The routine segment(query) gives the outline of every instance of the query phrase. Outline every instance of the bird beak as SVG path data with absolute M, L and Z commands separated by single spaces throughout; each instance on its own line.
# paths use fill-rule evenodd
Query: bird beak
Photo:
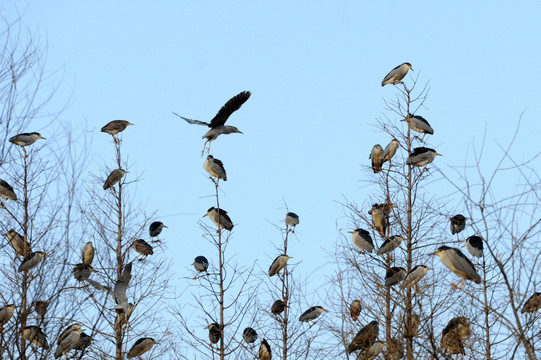
M 46 140 L 46 138 L 45 138 L 40 135 L 40 139 L 42 139 Z
M 436 156 L 444 156 L 442 154 L 436 153 Z
M 163 225 L 164 228 L 169 228 L 165 225 Z

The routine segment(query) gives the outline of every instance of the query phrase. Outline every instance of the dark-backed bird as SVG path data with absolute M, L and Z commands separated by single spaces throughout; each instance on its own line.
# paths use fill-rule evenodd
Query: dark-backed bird
M 359 316 L 363 307 L 361 303 L 361 300 L 353 300 L 351 303 L 350 307 L 349 305 L 349 315 L 351 316 L 351 320 L 355 321 L 359 321 Z
M 361 351 L 357 357 L 356 360 L 373 360 L 381 353 L 382 353 L 385 348 L 385 343 L 381 341 L 375 341 L 370 348 L 366 351 Z
M 45 334 L 40 327 L 33 325 L 27 326 L 23 329 L 22 334 L 24 339 L 31 342 L 37 346 L 45 349 L 49 349 L 49 345 Z
M 453 235 L 459 233 L 465 229 L 466 221 L 468 219 L 461 214 L 458 214 L 454 216 L 450 218 L 449 217 L 450 223 L 450 230 Z
M 359 228 L 351 232 L 352 236 L 353 243 L 362 250 L 365 250 L 370 253 L 374 250 L 374 246 L 373 241 L 369 232 L 366 230 Z
M 433 162 L 436 156 L 442 156 L 433 149 L 424 147 L 417 147 L 409 156 L 406 162 L 407 165 L 409 165 L 421 167 Z
M 129 358 L 139 357 L 143 354 L 151 349 L 157 342 L 152 338 L 148 337 L 145 337 L 138 339 L 133 345 L 126 356 Z
M 56 359 L 65 354 L 77 346 L 79 342 L 81 333 L 84 332 L 80 328 L 79 324 L 79 328 L 75 328 L 64 334 L 63 332 L 59 338 L 57 344 L 57 348 L 54 355 Z
M 285 220 L 287 226 L 295 228 L 299 223 L 299 217 L 296 213 L 290 212 L 289 211 L 286 215 Z
M 430 269 L 428 266 L 422 265 L 418 265 L 411 269 L 411 270 L 406 276 L 401 286 L 403 288 L 415 286 L 427 273 Z
M 156 222 L 152 222 L 149 226 L 149 236 L 152 237 L 156 237 L 162 232 L 163 228 L 168 228 L 160 221 L 154 221 Z
M 205 272 L 206 272 L 209 266 L 209 263 L 206 257 L 202 256 L 197 256 L 194 260 L 193 265 L 195 269 L 198 273 Z
M 258 355 L 260 360 L 271 360 L 271 356 L 272 356 L 271 352 L 271 348 L 266 339 L 263 339 L 260 346 Z
M 380 144 L 375 144 L 373 148 L 369 157 L 370 160 L 371 158 L 371 164 L 373 172 L 376 173 L 382 171 L 382 165 L 384 161 L 384 151 Z
M 36 267 L 46 256 L 45 252 L 39 251 L 38 251 L 30 253 L 27 257 L 26 256 L 23 260 L 20 265 L 18 269 L 19 272 L 27 271 L 32 269 Z
M 84 246 L 82 250 L 82 258 L 83 264 L 88 266 L 92 265 L 95 253 L 95 250 L 93 246 L 92 242 L 87 242 Z
M 387 254 L 391 252 L 397 248 L 404 239 L 404 238 L 398 235 L 393 235 L 383 242 L 383 243 L 377 252 L 377 255 L 382 255 Z
M 73 268 L 72 272 L 74 276 L 74 278 L 78 281 L 85 281 L 89 279 L 93 270 L 94 270 L 91 265 L 86 265 L 82 263 L 79 263 Z
M 394 156 L 395 155 L 399 145 L 399 141 L 395 138 L 385 147 L 383 154 L 383 163 L 384 163 L 391 160 Z
M 385 281 L 385 286 L 391 286 L 395 285 L 399 283 L 405 278 L 406 274 L 406 270 L 402 267 L 392 267 L 386 272 Z
M 250 327 L 246 327 L 243 331 L 243 338 L 245 342 L 249 344 L 253 343 L 257 340 L 258 336 L 257 332 L 252 328 Z
M 541 292 L 536 292 L 527 300 L 523 307 L 521 311 L 521 313 L 531 313 L 535 312 L 541 308 Z
M 9 139 L 10 142 L 16 145 L 23 147 L 28 146 L 32 144 L 39 139 L 47 140 L 45 138 L 40 135 L 42 134 L 35 132 L 31 132 L 33 133 L 22 133 L 14 136 Z
M 434 131 L 426 119 L 425 120 L 422 116 L 409 114 L 410 115 L 401 121 L 403 121 L 407 123 L 410 129 L 422 134 L 428 134 L 433 135 Z
M 394 85 L 402 82 L 401 80 L 403 79 L 409 70 L 413 71 L 412 66 L 411 64 L 406 62 L 396 67 L 388 73 L 385 77 L 382 82 L 382 86 L 386 85 L 387 84 L 392 84 Z
M 8 304 L 0 308 L 0 328 L 10 320 L 14 313 L 15 307 L 16 306 L 12 304 Z
M 225 210 L 220 208 L 220 209 L 214 208 L 216 207 L 211 207 L 204 216 L 208 216 L 219 228 L 224 228 L 229 231 L 231 231 L 232 230 L 234 226 L 231 219 Z
M 348 347 L 348 354 L 350 354 L 354 351 L 361 349 L 367 352 L 374 343 L 378 337 L 379 331 L 378 321 L 374 320 L 364 327 L 357 333 Z
M 74 350 L 79 351 L 83 351 L 91 344 L 92 340 L 91 336 L 83 332 L 80 335 L 78 343 L 77 343 L 73 349 Z
M 44 300 L 35 300 L 37 301 L 33 301 L 32 304 L 37 314 L 41 316 L 42 317 L 44 317 L 46 313 L 48 308 L 49 302 Z
M 109 123 L 102 127 L 101 132 L 107 133 L 114 136 L 115 135 L 125 130 L 129 125 L 134 125 L 128 121 L 124 120 L 114 120 L 109 122 Z
M 31 252 L 30 244 L 26 241 L 25 241 L 23 236 L 18 233 L 13 229 L 10 229 L 5 235 L 13 248 L 18 254 L 24 257 L 29 255 Z
M 372 217 L 372 221 L 375 228 L 379 233 L 383 238 L 385 235 L 386 230 L 387 226 L 387 221 L 384 209 L 384 204 L 373 204 L 372 209 L 368 212 Z
M 469 320 L 465 316 L 462 316 L 451 319 L 445 328 L 442 332 L 442 336 L 441 343 L 442 348 L 451 354 L 465 354 L 463 345 L 463 341 L 467 339 L 471 335 L 470 324 Z
M 272 304 L 271 309 L 271 313 L 275 315 L 278 315 L 282 313 L 285 309 L 286 308 L 286 304 L 281 300 L 277 300 Z
M 153 253 L 153 247 L 144 240 L 142 239 L 138 239 L 133 242 L 131 246 L 136 252 L 146 257 L 146 256 L 154 254 Z
M 445 266 L 447 266 L 451 271 L 464 280 L 469 280 L 473 281 L 479 285 L 482 281 L 473 264 L 459 249 L 451 247 L 445 246 L 441 246 L 432 254 L 438 256 Z
M 312 306 L 307 310 L 299 317 L 299 321 L 304 322 L 314 320 L 320 316 L 323 312 L 327 310 L 320 306 Z
M 209 330 L 209 339 L 211 343 L 211 344 L 215 344 L 219 342 L 222 336 L 221 327 L 218 323 L 212 323 L 205 328 Z
M 479 236 L 475 236 L 475 235 L 467 238 L 466 242 L 466 246 L 470 254 L 475 257 L 483 257 L 483 239 Z
M 273 262 L 270 267 L 268 273 L 269 276 L 273 276 L 275 275 L 282 269 L 286 266 L 288 260 L 293 258 L 287 255 L 283 254 L 277 257 Z
M 248 91 L 243 91 L 226 102 L 216 115 L 210 122 L 206 122 L 198 120 L 195 120 L 183 117 L 174 112 L 172 113 L 191 124 L 195 124 L 208 126 L 211 129 L 202 137 L 206 139 L 202 153 L 202 155 L 205 151 L 206 146 L 208 143 L 208 153 L 210 150 L 210 143 L 222 134 L 243 133 L 233 126 L 225 125 L 226 122 L 232 113 L 239 109 L 249 98 L 252 94 Z
M 114 169 L 109 175 L 104 183 L 103 188 L 105 190 L 109 189 L 122 179 L 127 172 L 125 170 L 121 169 Z
M 222 161 L 213 157 L 212 155 L 208 155 L 206 161 L 205 161 L 203 166 L 206 171 L 213 177 L 227 181 L 227 176 L 226 171 L 223 165 Z
M 4 199 L 5 200 L 11 200 L 15 201 L 17 200 L 17 196 L 14 192 L 14 188 L 5 181 L 1 179 L 0 180 L 0 198 Z

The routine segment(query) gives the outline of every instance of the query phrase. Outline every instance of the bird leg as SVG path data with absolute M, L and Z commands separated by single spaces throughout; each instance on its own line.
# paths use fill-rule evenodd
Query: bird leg
M 451 283 L 452 288 L 455 290 L 461 289 L 462 286 L 465 280 L 466 279 L 461 279 L 461 281 L 457 284 Z

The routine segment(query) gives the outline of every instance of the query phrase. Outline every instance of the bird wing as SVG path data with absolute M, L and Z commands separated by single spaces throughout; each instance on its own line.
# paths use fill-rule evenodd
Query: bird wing
M 178 114 L 174 112 L 171 112 L 175 115 L 179 117 L 187 122 L 191 124 L 203 125 L 211 127 L 210 126 L 210 124 L 206 122 L 198 120 L 195 120 L 183 117 Z
M 236 111 L 248 100 L 251 95 L 250 91 L 243 91 L 226 102 L 216 115 L 211 121 L 209 126 L 213 128 L 220 126 L 223 126 L 231 114 Z

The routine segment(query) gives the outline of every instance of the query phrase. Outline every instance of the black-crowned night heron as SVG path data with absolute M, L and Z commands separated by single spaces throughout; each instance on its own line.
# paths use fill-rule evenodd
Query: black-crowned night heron
M 102 127 L 101 132 L 107 133 L 114 136 L 115 135 L 125 130 L 129 125 L 134 125 L 128 121 L 124 120 L 114 120 L 109 122 L 109 123 Z
M 285 220 L 287 226 L 295 228 L 299 223 L 299 217 L 296 213 L 290 212 L 289 211 L 286 215 Z
M 160 221 L 154 221 L 156 222 L 152 222 L 149 226 L 149 236 L 152 237 L 156 237 L 162 232 L 163 228 L 168 228 Z
M 385 281 L 385 286 L 391 286 L 395 285 L 399 283 L 405 278 L 406 274 L 406 270 L 402 267 L 392 267 L 386 272 Z
M 271 360 L 272 353 L 271 352 L 271 348 L 266 339 L 263 339 L 260 346 L 258 355 L 260 360 Z
M 483 257 L 483 239 L 479 236 L 475 236 L 475 235 L 467 238 L 466 242 L 466 246 L 470 254 L 475 257 Z
M 40 327 L 33 325 L 27 326 L 23 329 L 22 334 L 24 339 L 31 342 L 35 345 L 42 348 L 47 350 L 49 349 L 49 345 L 45 334 Z
M 42 134 L 35 132 L 31 132 L 33 133 L 22 133 L 14 136 L 9 139 L 10 142 L 16 145 L 23 147 L 28 146 L 32 144 L 39 139 L 47 140 L 45 138 L 40 135 Z
M 366 230 L 359 228 L 351 232 L 352 236 L 353 243 L 362 250 L 365 250 L 370 253 L 374 250 L 374 246 L 373 241 L 369 232 Z
M 381 353 L 382 353 L 385 348 L 385 343 L 381 341 L 375 341 L 370 348 L 366 351 L 361 351 L 357 357 L 356 360 L 373 360 Z
M 0 328 L 10 320 L 14 313 L 15 307 L 16 306 L 12 304 L 8 304 L 0 308 Z
M 139 357 L 143 354 L 151 349 L 157 342 L 152 338 L 148 337 L 145 337 L 138 339 L 133 345 L 126 356 L 129 358 Z
M 208 143 L 208 153 L 210 150 L 210 143 L 222 134 L 243 133 L 236 128 L 237 127 L 225 125 L 225 123 L 233 112 L 237 110 L 248 100 L 251 95 L 250 91 L 243 91 L 226 102 L 213 119 L 209 123 L 202 121 L 189 119 L 181 116 L 174 112 L 172 113 L 191 124 L 205 125 L 211 128 L 202 138 L 206 139 L 202 153 L 202 155 L 205 151 L 206 146 Z
M 144 256 L 145 257 L 153 254 L 153 247 L 143 239 L 138 239 L 133 242 L 131 246 L 136 252 Z
M 369 157 L 370 160 L 371 158 L 371 164 L 373 172 L 376 173 L 382 171 L 382 165 L 384 161 L 384 151 L 380 144 L 375 144 L 373 148 Z
M 193 265 L 195 269 L 198 273 L 205 272 L 208 270 L 209 264 L 209 263 L 206 257 L 202 256 L 197 256 L 194 260 Z
M 95 250 L 93 246 L 92 242 L 87 242 L 84 246 L 82 250 L 82 258 L 83 264 L 88 266 L 92 265 L 95 253 Z
M 433 135 L 434 131 L 426 119 L 425 120 L 422 116 L 409 114 L 410 115 L 401 121 L 403 121 L 407 123 L 410 129 L 422 134 L 428 134 Z
M 42 317 L 44 317 L 47 311 L 49 303 L 48 301 L 41 300 L 37 300 L 32 302 L 32 306 L 33 306 L 37 314 L 41 316 Z
M 531 313 L 535 312 L 541 308 L 541 292 L 536 292 L 527 300 L 523 307 L 521 311 L 521 313 Z
M 246 327 L 243 331 L 243 338 L 245 342 L 249 344 L 253 343 L 257 340 L 258 336 L 257 331 L 250 327 Z
M 211 344 L 215 344 L 219 342 L 222 336 L 221 326 L 217 323 L 212 323 L 205 328 L 209 330 L 209 340 Z
M 404 239 L 404 238 L 398 235 L 394 235 L 389 238 L 383 242 L 383 243 L 377 252 L 377 255 L 382 255 L 387 254 L 391 252 L 397 248 Z
M 122 169 L 115 169 L 110 173 L 105 182 L 102 189 L 106 190 L 112 187 L 113 186 L 122 179 L 127 172 L 128 171 L 126 171 Z
M 450 218 L 449 217 L 450 223 L 450 230 L 453 235 L 459 233 L 465 229 L 466 221 L 468 219 L 461 214 L 458 214 L 454 216 Z
M 417 147 L 409 156 L 406 162 L 407 165 L 422 167 L 434 161 L 436 156 L 442 156 L 433 149 L 424 147 Z
M 420 317 L 417 313 L 412 313 L 411 316 L 409 329 L 407 326 L 407 322 L 405 318 L 404 319 L 405 333 L 405 337 L 414 337 L 418 336 L 418 330 L 420 323 Z
M 81 333 L 84 331 L 80 329 L 81 325 L 77 324 L 79 327 L 73 329 L 66 333 L 61 334 L 59 338 L 57 343 L 58 345 L 54 355 L 56 359 L 65 354 L 77 346 L 79 342 Z
M 323 312 L 327 310 L 320 306 L 314 306 L 312 307 L 311 307 L 307 310 L 299 317 L 299 321 L 302 322 L 307 322 L 313 320 L 314 320 L 320 316 Z
M 89 279 L 93 270 L 94 270 L 91 265 L 86 265 L 82 263 L 79 263 L 74 267 L 72 271 L 74 276 L 77 281 L 85 281 Z
M 0 198 L 4 199 L 5 200 L 11 200 L 15 201 L 17 200 L 17 196 L 14 192 L 14 188 L 5 181 L 1 179 L 0 180 Z
M 277 300 L 272 304 L 271 309 L 271 313 L 275 315 L 278 315 L 282 313 L 285 309 L 286 308 L 286 304 L 281 300 Z
M 354 351 L 361 349 L 367 352 L 374 343 L 378 337 L 379 331 L 378 321 L 374 320 L 367 325 L 360 329 L 361 330 L 357 333 L 348 347 L 348 354 L 350 354 Z
M 232 230 L 234 226 L 231 219 L 225 210 L 220 208 L 220 209 L 214 208 L 216 207 L 211 207 L 204 216 L 208 216 L 219 228 L 224 228 L 229 231 L 231 231 Z
M 418 265 L 411 269 L 411 270 L 406 276 L 401 286 L 403 288 L 415 286 L 427 273 L 430 269 L 428 266 L 422 265 Z
M 79 351 L 83 351 L 91 344 L 92 340 L 91 336 L 83 332 L 80 335 L 79 341 L 73 349 L 74 350 Z
M 353 321 L 358 321 L 359 316 L 362 309 L 362 306 L 361 301 L 356 299 L 355 301 L 354 299 L 350 305 L 350 315 Z
M 286 266 L 288 260 L 293 258 L 287 255 L 283 254 L 281 255 L 280 255 L 274 260 L 269 269 L 268 274 L 271 277 L 275 275 L 282 269 Z
M 387 220 L 385 214 L 384 204 L 373 204 L 372 208 L 369 212 L 369 213 L 372 217 L 373 224 L 375 228 L 383 238 L 385 235 L 386 230 L 387 226 Z
M 411 70 L 413 71 L 412 66 L 411 64 L 406 62 L 396 67 L 388 73 L 385 77 L 382 82 L 382 86 L 386 85 L 387 84 L 392 84 L 394 85 L 398 83 L 402 83 L 402 80 L 410 69 Z
M 462 279 L 461 283 L 465 280 L 469 280 L 473 281 L 479 285 L 482 281 L 473 264 L 459 249 L 451 247 L 445 246 L 441 246 L 432 254 L 438 256 L 445 266 L 446 266 L 454 273 Z
M 34 268 L 39 265 L 39 264 L 46 256 L 45 252 L 39 251 L 38 251 L 30 253 L 27 257 L 26 256 L 23 260 L 20 265 L 18 269 L 19 272 L 28 271 Z
M 23 236 L 18 233 L 13 229 L 10 229 L 5 235 L 13 248 L 18 254 L 24 257 L 28 256 L 31 252 L 30 244 L 26 241 L 25 241 Z
M 383 163 L 389 161 L 393 158 L 397 151 L 399 145 L 399 141 L 395 138 L 385 147 L 383 154 Z
M 461 316 L 456 318 L 451 319 L 445 328 L 442 332 L 442 336 L 441 343 L 442 348 L 451 354 L 465 354 L 464 349 L 462 342 L 468 338 L 471 335 L 470 324 L 469 320 L 465 316 Z
M 120 331 L 123 326 L 127 324 L 135 307 L 133 303 L 128 303 L 127 307 L 125 312 L 118 312 L 115 320 L 114 329 L 116 331 Z
M 227 178 L 226 171 L 223 165 L 222 161 L 213 157 L 212 155 L 208 155 L 206 161 L 205 161 L 203 166 L 206 171 L 212 176 L 219 179 L 224 179 L 222 180 L 227 181 Z

